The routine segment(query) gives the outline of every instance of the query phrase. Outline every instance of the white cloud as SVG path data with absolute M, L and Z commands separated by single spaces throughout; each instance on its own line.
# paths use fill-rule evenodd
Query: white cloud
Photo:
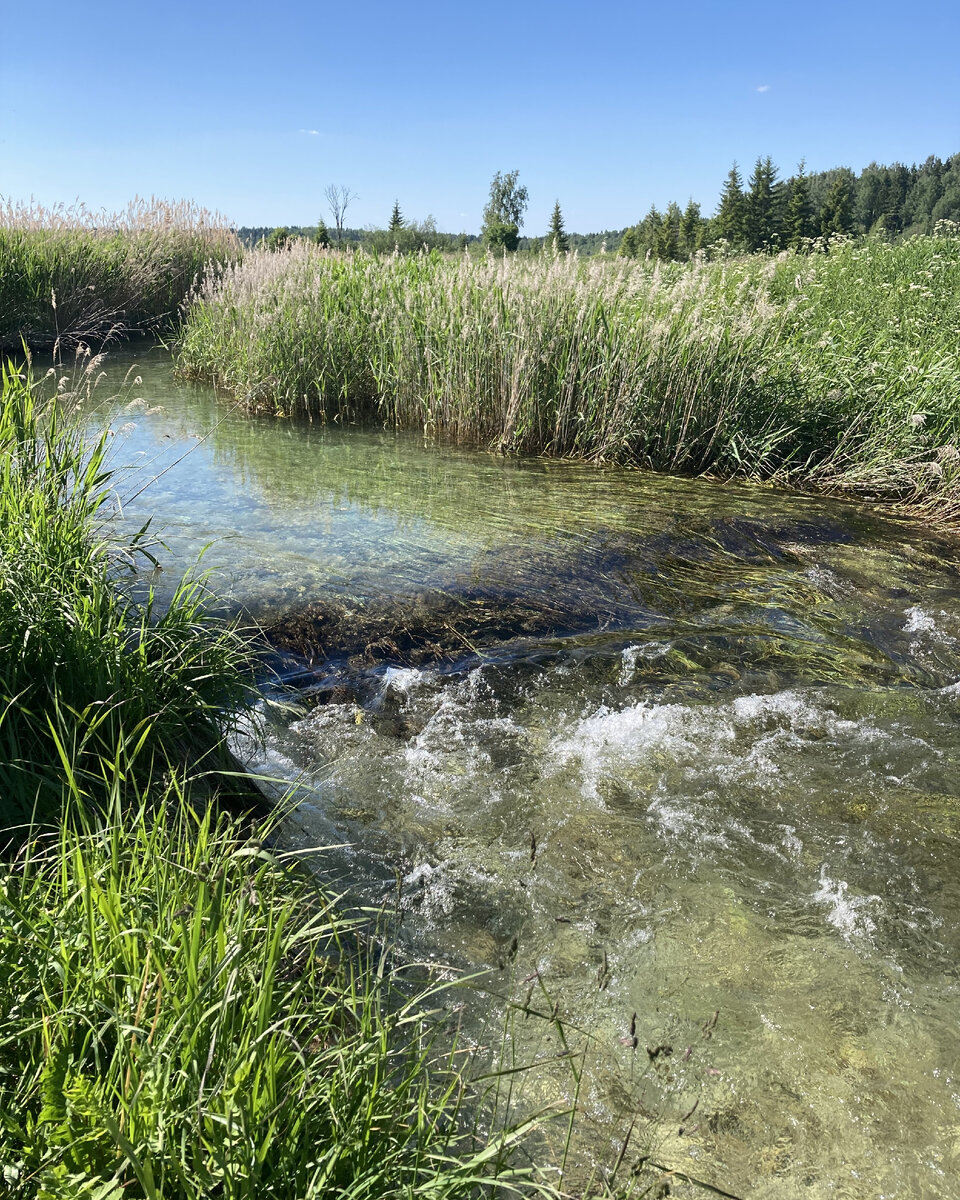
M 768 84 L 757 86 L 756 91 L 759 93 L 764 93 L 771 89 Z
M 299 129 L 298 132 L 313 137 L 320 136 L 320 131 L 315 129 Z

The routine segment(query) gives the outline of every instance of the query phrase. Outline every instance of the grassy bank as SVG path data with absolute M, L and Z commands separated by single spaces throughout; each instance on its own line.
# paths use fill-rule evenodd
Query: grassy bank
M 208 264 L 230 262 L 239 256 L 239 241 L 222 219 L 193 205 L 135 202 L 122 214 L 92 213 L 82 208 L 49 211 L 35 206 L 0 206 L 0 349 L 19 349 L 21 338 L 31 347 L 69 346 L 139 330 L 172 328 L 179 317 L 179 306 Z
M 391 972 L 362 951 L 349 921 L 332 910 L 328 896 L 300 879 L 226 820 L 196 813 L 187 790 L 175 784 L 131 813 L 129 788 L 111 819 L 86 830 L 76 808 L 57 836 L 34 842 L 0 873 L 0 1161 L 7 1197 L 261 1198 L 471 1196 L 480 1182 L 523 1193 L 523 1175 L 505 1165 L 515 1133 L 475 1137 L 461 1110 L 466 1084 L 450 1049 L 440 1050 L 428 995 L 401 990 Z
M 223 750 L 224 717 L 244 697 L 243 642 L 234 631 L 205 621 L 203 580 L 183 583 L 170 607 L 162 614 L 128 596 L 122 582 L 139 553 L 139 545 L 112 546 L 103 523 L 113 498 L 105 432 L 93 445 L 86 441 L 72 410 L 92 380 L 98 361 L 93 359 L 75 380 L 76 390 L 61 389 L 47 401 L 10 368 L 3 368 L 0 408 L 0 826 L 9 830 L 32 821 L 58 820 L 66 783 L 94 809 L 106 805 L 122 780 L 146 788 L 171 765 L 212 771 L 229 765 Z
M 204 285 L 190 309 L 180 344 L 180 366 L 187 376 L 211 379 L 257 408 L 340 421 L 372 419 L 517 452 L 569 455 L 680 472 L 709 472 L 916 501 L 953 502 L 960 456 L 960 238 L 940 235 L 901 242 L 835 243 L 828 253 L 667 264 L 567 257 L 487 258 L 341 256 L 300 243 L 279 254 L 256 252 Z
M 201 585 L 184 585 L 165 614 L 154 613 L 123 591 L 122 573 L 138 546 L 110 547 L 101 524 L 112 494 L 104 441 L 86 445 L 70 412 L 75 396 L 66 390 L 45 404 L 20 375 L 5 371 L 0 400 L 0 829 L 0 1192 L 16 1200 L 264 1198 L 459 1196 L 544 1189 L 507 1162 L 517 1129 L 485 1135 L 463 1116 L 464 1096 L 476 1098 L 429 1009 L 437 1005 L 437 993 L 409 986 L 317 882 L 284 866 L 246 822 L 229 818 L 214 801 L 226 785 L 225 715 L 244 698 L 244 643 L 235 632 L 206 618 Z

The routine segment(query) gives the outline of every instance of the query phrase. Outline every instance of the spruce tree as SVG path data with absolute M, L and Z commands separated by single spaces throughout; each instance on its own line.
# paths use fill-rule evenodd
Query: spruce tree
M 820 214 L 821 234 L 825 237 L 852 233 L 854 224 L 853 207 L 853 196 L 850 173 L 842 169 L 833 181 Z
M 744 232 L 747 248 L 752 251 L 763 249 L 775 249 L 779 243 L 781 190 L 777 183 L 777 170 L 768 155 L 765 159 L 757 158 L 745 202 Z
M 881 210 L 870 231 L 875 231 L 884 235 L 892 237 L 901 233 L 904 227 L 903 210 L 891 173 L 887 171 L 887 185 L 884 189 L 881 202 Z
M 324 220 L 321 216 L 318 221 L 314 237 L 315 244 L 321 247 L 329 247 L 330 241 L 329 232 Z
M 890 200 L 884 211 L 889 214 L 888 229 L 892 232 L 901 233 L 906 226 L 906 202 L 912 182 L 910 169 L 899 163 L 895 163 L 890 171 Z
M 661 229 L 664 217 L 653 203 L 650 209 L 638 227 L 639 256 L 653 255 L 658 257 L 658 249 L 661 239 Z
M 805 164 L 802 159 L 797 168 L 797 174 L 789 181 L 785 231 L 788 247 L 798 251 L 804 244 L 806 240 L 814 236 L 813 213 L 809 192 L 809 186 L 805 171 Z
M 397 199 L 395 200 L 388 228 L 390 232 L 396 232 L 403 228 L 405 224 Z
M 724 185 L 716 218 L 717 234 L 735 248 L 741 248 L 744 240 L 744 215 L 745 198 L 743 192 L 742 181 L 737 164 L 735 161 Z
M 654 248 L 657 257 L 664 260 L 675 260 L 681 256 L 680 242 L 681 238 L 682 214 L 676 202 L 671 201 L 668 206 L 658 229 Z
M 637 227 L 628 227 L 622 236 L 618 250 L 618 255 L 623 257 L 636 258 L 640 252 L 641 247 Z
M 547 244 L 552 246 L 557 253 L 566 253 L 569 249 L 569 245 L 563 222 L 559 201 L 557 200 L 554 207 L 546 240 Z
M 701 245 L 702 221 L 700 207 L 691 197 L 682 215 L 681 226 L 681 248 L 686 257 L 691 257 Z

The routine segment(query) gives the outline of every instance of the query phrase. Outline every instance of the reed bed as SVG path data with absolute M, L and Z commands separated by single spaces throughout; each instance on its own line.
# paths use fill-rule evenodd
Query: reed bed
M 29 347 L 48 348 L 121 337 L 133 331 L 173 329 L 179 318 L 180 303 L 209 267 L 239 258 L 240 246 L 235 233 L 220 216 L 188 203 L 170 204 L 157 200 L 133 202 L 124 213 L 95 213 L 81 206 L 49 210 L 36 205 L 0 205 L 0 349 L 18 349 L 23 340 Z
M 415 984 L 382 948 L 368 914 L 345 916 L 319 881 L 270 852 L 267 826 L 229 815 L 217 799 L 234 791 L 224 739 L 231 713 L 244 700 L 246 644 L 237 632 L 206 616 L 202 579 L 184 585 L 163 614 L 123 589 L 121 572 L 146 549 L 142 539 L 111 547 L 105 522 L 113 483 L 105 463 L 106 440 L 84 441 L 73 409 L 97 374 L 93 361 L 45 394 L 10 367 L 0 377 L 0 962 L 0 1192 L 13 1200 L 266 1200 L 552 1194 L 533 1169 L 510 1166 L 511 1151 L 534 1122 L 480 1128 L 483 1105 L 450 1030 L 441 1027 L 444 991 L 423 974 Z
M 566 256 L 461 258 L 342 255 L 298 243 L 279 253 L 259 252 L 207 279 L 189 306 L 179 346 L 179 366 L 186 376 L 210 379 L 256 409 L 342 422 L 372 420 L 507 451 L 572 456 L 671 471 L 766 479 L 915 500 L 953 496 L 960 434 L 960 238 L 946 225 L 938 235 L 898 243 L 835 241 L 820 253 L 695 260 L 684 265 Z

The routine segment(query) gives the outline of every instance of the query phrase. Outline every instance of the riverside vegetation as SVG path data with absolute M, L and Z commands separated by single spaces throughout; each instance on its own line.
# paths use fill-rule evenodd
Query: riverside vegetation
M 82 207 L 49 211 L 34 205 L 0 205 L 0 349 L 18 349 L 23 339 L 31 347 L 67 346 L 124 335 L 134 330 L 166 331 L 177 325 L 180 303 L 207 266 L 236 259 L 240 248 L 238 238 L 222 218 L 191 204 L 135 201 L 121 214 L 94 213 Z
M 148 550 L 144 537 L 111 549 L 103 524 L 113 493 L 105 440 L 85 445 L 69 412 L 75 398 L 63 391 L 45 404 L 17 371 L 6 371 L 0 408 L 0 647 L 4 855 L 0 876 L 0 1160 L 4 1186 L 12 1197 L 451 1196 L 549 1187 L 509 1159 L 523 1126 L 488 1135 L 464 1116 L 468 1082 L 426 1009 L 444 1003 L 436 991 L 412 991 L 356 918 L 340 915 L 333 897 L 271 850 L 267 829 L 228 813 L 249 803 L 225 745 L 230 721 L 250 694 L 243 670 L 249 649 L 235 631 L 206 617 L 204 580 L 187 581 L 162 613 L 123 589 L 123 566 Z M 277 254 L 261 249 L 239 261 L 227 230 L 190 242 L 174 285 L 172 257 L 138 232 L 25 228 L 2 232 L 31 272 L 2 270 L 3 336 L 44 346 L 167 320 L 205 262 L 213 262 L 188 307 L 178 349 L 183 373 L 216 381 L 253 409 L 341 422 L 373 420 L 523 453 L 559 454 L 688 473 L 707 472 L 904 501 L 948 517 L 957 513 L 960 241 L 948 223 L 935 236 L 855 244 L 840 238 L 774 257 L 699 256 L 687 264 L 546 254 L 538 258 L 350 255 L 293 242 Z
M 956 509 L 960 441 L 960 242 L 956 227 L 944 222 L 936 235 L 895 242 L 836 239 L 777 256 L 699 257 L 686 264 L 557 255 L 468 257 L 343 255 L 297 242 L 277 254 L 261 249 L 205 281 L 188 309 L 179 344 L 179 366 L 186 376 L 212 380 L 254 409 L 341 422 L 373 420 L 510 451 L 571 456 L 676 472 L 718 474 L 926 505 L 948 515 Z
M 123 571 L 146 547 L 143 535 L 124 546 L 110 546 L 105 522 L 116 482 L 108 466 L 106 434 L 90 446 L 71 412 L 78 394 L 62 387 L 46 401 L 22 374 L 7 367 L 0 397 L 0 736 L 0 828 L 0 1167 L 3 1195 L 32 1200 L 207 1197 L 460 1196 L 549 1190 L 533 1172 L 508 1165 L 511 1147 L 529 1126 L 498 1123 L 488 1136 L 462 1109 L 469 1088 L 454 1039 L 437 1039 L 441 989 L 424 982 L 411 986 L 370 937 L 370 917 L 339 914 L 334 897 L 269 849 L 269 829 L 228 810 L 252 804 L 232 768 L 224 737 L 250 690 L 245 674 L 249 647 L 236 630 L 206 616 L 204 579 L 185 581 L 162 614 L 123 587 Z M 92 385 L 97 359 L 83 369 L 80 392 Z

